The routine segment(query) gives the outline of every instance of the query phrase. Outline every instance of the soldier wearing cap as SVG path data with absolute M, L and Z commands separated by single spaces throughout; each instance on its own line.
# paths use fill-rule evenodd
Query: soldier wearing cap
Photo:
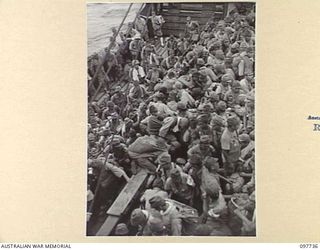
M 131 54 L 131 57 L 135 60 L 137 60 L 141 58 L 140 53 L 143 45 L 143 41 L 141 40 L 141 36 L 140 34 L 136 34 L 133 38 L 129 45 L 129 49 Z
M 233 44 L 231 48 L 232 56 L 232 67 L 233 71 L 235 74 L 237 79 L 241 80 L 243 77 L 243 75 L 239 75 L 239 71 L 240 69 L 239 66 L 240 62 L 243 61 L 243 55 L 247 53 L 246 52 L 248 48 L 248 44 L 244 42 L 237 42 Z M 240 72 L 242 74 L 244 73 Z M 241 70 L 242 71 L 243 71 L 242 69 Z
M 170 172 L 170 176 L 166 181 L 165 185 L 165 189 L 169 194 L 170 198 L 185 204 L 188 205 L 192 206 L 193 200 L 193 191 L 195 184 L 192 178 L 192 177 L 187 174 L 176 168 L 172 168 Z
M 136 102 L 139 103 L 143 98 L 146 94 L 146 90 L 144 86 L 140 84 L 139 80 L 134 80 L 133 83 L 130 88 L 128 96 L 129 98 L 129 104 L 130 102 L 132 103 Z
M 219 160 L 219 164 L 222 165 L 221 146 L 221 137 L 226 124 L 226 120 L 222 116 L 215 114 L 217 115 L 214 115 L 211 121 L 212 131 L 213 129 L 212 138 L 212 144 L 217 153 L 218 158 Z
M 226 57 L 231 57 L 232 59 L 238 56 L 239 56 L 239 48 L 240 46 L 238 42 L 234 42 L 236 43 L 231 44 L 230 49 L 226 54 Z
M 223 74 L 221 78 L 221 83 L 217 85 L 215 92 L 220 98 L 220 100 L 222 100 L 224 99 L 227 92 L 230 91 L 231 87 L 231 83 L 232 84 L 234 80 L 232 76 L 229 74 Z
M 217 154 L 214 148 L 210 144 L 210 139 L 209 135 L 202 135 L 201 137 L 200 135 L 200 140 L 199 144 L 196 145 L 189 149 L 188 152 L 187 151 L 189 157 L 194 154 L 196 154 L 200 155 L 200 156 L 203 161 L 206 157 L 210 156 L 213 157 L 217 157 Z
M 240 104 L 240 96 L 243 92 L 241 90 L 241 86 L 239 82 L 240 81 L 234 80 L 231 85 L 231 89 L 225 93 L 224 101 L 226 101 L 228 107 L 233 107 Z
M 238 166 L 238 162 L 240 157 L 240 144 L 237 132 L 240 123 L 239 118 L 235 116 L 232 116 L 227 119 L 227 126 L 222 134 L 221 139 L 222 156 L 224 165 L 225 174 L 228 176 L 235 172 Z
M 249 72 L 245 73 L 244 78 L 240 81 L 240 85 L 242 90 L 244 93 L 248 93 L 252 90 L 254 86 L 253 87 L 254 83 L 254 76 L 253 72 L 251 72 L 247 73 Z
M 170 55 L 164 59 L 161 63 L 161 66 L 164 72 L 166 72 L 170 69 L 173 68 L 173 67 L 177 61 L 177 57 L 176 57 L 172 54 Z
M 120 108 L 116 105 L 115 104 L 113 101 L 108 101 L 106 105 L 107 106 L 103 111 L 101 116 L 103 120 L 108 119 L 108 117 L 117 116 L 118 116 L 120 112 Z
M 154 32 L 155 38 L 161 37 L 160 38 L 161 46 L 164 46 L 163 39 L 162 35 L 163 36 L 161 28 L 162 28 L 162 26 L 165 22 L 165 21 L 161 15 L 156 15 L 156 12 L 153 10 L 150 17 L 149 18 L 151 19 L 152 25 Z
M 199 142 L 200 137 L 199 132 L 197 128 L 197 121 L 196 117 L 190 116 L 189 119 L 189 126 L 185 132 L 183 136 L 183 142 L 188 145 L 188 148 L 190 148 L 198 144 Z
M 181 216 L 178 211 L 176 207 L 171 202 L 167 201 L 157 195 L 149 200 L 151 207 L 160 212 L 162 216 L 162 220 L 164 224 L 167 229 L 168 234 L 172 236 L 181 236 L 182 227 L 182 223 Z
M 130 221 L 131 225 L 138 228 L 138 235 L 147 236 L 151 236 L 152 234 L 152 232 L 150 228 L 150 221 L 151 221 L 155 218 L 160 219 L 162 222 L 162 217 L 159 211 L 157 211 L 154 209 L 152 209 L 149 211 L 138 208 L 134 210 L 133 210 L 130 217 Z
M 196 66 L 199 71 L 201 71 L 205 72 L 206 76 L 208 76 L 212 83 L 213 82 L 214 82 L 218 80 L 218 78 L 216 74 L 215 74 L 213 70 L 208 67 L 205 66 L 205 61 L 201 58 L 199 58 L 198 57 Z
M 111 98 L 111 100 L 115 105 L 119 107 L 120 111 L 120 115 L 123 115 L 122 112 L 125 107 L 127 103 L 127 99 L 125 95 L 122 93 L 120 85 L 119 87 L 118 85 L 115 89 L 114 93 Z
M 157 65 L 153 63 L 154 64 L 150 64 L 149 68 L 150 68 L 147 73 L 147 75 L 145 79 L 148 87 L 148 91 L 154 91 L 155 84 L 156 85 L 161 79 L 160 77 L 162 73 L 162 71 Z
M 170 146 L 169 152 L 170 151 L 174 156 L 175 157 L 186 157 L 185 153 L 187 149 L 187 145 L 184 142 L 183 137 L 185 132 L 188 128 L 189 124 L 187 109 L 186 105 L 183 103 L 179 102 L 177 105 L 177 115 L 175 116 L 171 116 L 164 119 L 164 123 L 161 129 L 160 130 L 159 135 L 166 138 L 167 142 Z
M 133 40 L 131 39 L 137 35 L 141 35 L 140 34 L 134 27 L 134 26 L 133 22 L 129 22 L 128 25 L 128 29 L 126 33 L 126 38 L 129 40 Z
M 129 78 L 133 81 L 138 81 L 138 82 L 142 81 L 145 77 L 145 72 L 142 66 L 140 66 L 140 62 L 137 60 L 133 60 L 132 63 L 132 67 L 129 72 Z
M 166 102 L 166 96 L 161 92 L 159 92 L 154 95 L 155 102 L 150 102 L 149 104 L 149 108 L 152 105 L 157 109 L 159 117 L 160 116 L 165 117 L 173 115 L 175 113 L 166 105 L 165 100 Z
M 246 74 L 253 74 L 253 69 L 254 71 L 253 64 L 254 66 L 253 57 L 253 53 L 254 51 L 252 47 L 247 47 L 244 51 L 240 53 L 240 61 L 238 67 L 238 72 L 239 79 L 243 79 L 244 78 Z M 240 47 L 241 49 L 241 44 Z
M 152 42 L 146 42 L 145 46 L 142 48 L 141 53 L 141 60 L 142 65 L 146 70 L 150 69 L 151 66 L 157 66 L 159 65 L 159 61 L 156 54 L 156 50 L 155 47 Z
M 249 28 L 244 28 L 240 35 L 240 39 L 244 40 L 242 41 L 244 42 L 249 46 L 254 46 L 255 40 L 254 42 L 253 33 Z
M 131 174 L 130 171 L 130 158 L 128 154 L 128 150 L 126 145 L 123 142 L 122 144 L 119 138 L 113 138 L 113 140 L 111 143 L 111 147 L 114 158 L 114 160 L 116 163 L 127 171 L 127 173 Z
M 177 167 L 172 163 L 171 156 L 168 152 L 165 152 L 158 156 L 158 157 L 156 161 L 158 162 L 158 166 L 157 171 L 158 176 L 160 176 L 164 183 L 170 175 L 170 171 L 174 168 Z
M 254 150 L 254 142 L 253 142 L 248 134 L 242 133 L 244 134 L 239 135 L 239 140 L 241 147 L 241 152 L 240 159 L 241 161 L 245 161 L 249 159 L 252 155 L 252 151 Z
M 212 128 L 210 125 L 211 116 L 211 112 L 203 112 L 205 111 L 203 108 L 202 114 L 197 117 L 197 122 L 198 120 L 197 126 L 197 130 L 199 134 L 201 141 L 201 136 L 208 136 L 210 145 L 212 142 Z M 205 108 L 208 105 L 204 105 Z M 210 106 L 209 107 L 210 109 Z
M 216 50 L 215 53 L 215 59 L 213 63 L 214 67 L 218 66 L 216 65 L 224 64 L 225 57 L 224 52 L 220 49 L 218 50 Z
M 141 201 L 143 203 L 146 210 L 150 212 L 151 208 L 149 201 L 152 197 L 159 196 L 165 199 L 169 198 L 168 197 L 168 193 L 165 191 L 164 190 L 164 182 L 161 178 L 157 177 L 153 182 L 152 185 L 152 189 L 147 189 L 143 194 L 140 199 L 140 203 Z
M 191 176 L 195 184 L 194 188 L 193 199 L 193 203 L 194 207 L 198 209 L 198 211 L 201 211 L 202 209 L 200 185 L 201 185 L 202 172 L 203 162 L 201 157 L 200 154 L 191 154 L 193 155 L 188 155 L 188 161 L 183 170 L 186 173 Z

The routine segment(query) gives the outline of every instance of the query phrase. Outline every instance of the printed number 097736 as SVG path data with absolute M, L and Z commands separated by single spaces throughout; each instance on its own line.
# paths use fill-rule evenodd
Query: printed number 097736
M 303 249 L 311 248 L 316 249 L 318 248 L 318 244 L 300 244 L 299 247 Z

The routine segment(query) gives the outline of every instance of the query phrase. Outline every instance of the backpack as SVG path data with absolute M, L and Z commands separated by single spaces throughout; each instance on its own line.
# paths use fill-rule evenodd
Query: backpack
M 201 189 L 205 192 L 210 195 L 220 191 L 220 187 L 219 183 L 214 174 L 209 172 L 209 170 L 205 167 L 203 167 L 202 170 L 202 174 L 201 181 L 202 181 L 201 185 Z

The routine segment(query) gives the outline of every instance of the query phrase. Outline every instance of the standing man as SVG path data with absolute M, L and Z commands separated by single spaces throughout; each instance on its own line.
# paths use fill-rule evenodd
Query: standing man
M 162 35 L 163 37 L 162 29 L 161 31 L 162 26 L 165 22 L 162 16 L 160 15 L 156 15 L 156 12 L 153 10 L 150 18 L 152 23 L 152 25 L 154 32 L 155 38 L 160 37 L 161 45 L 163 48 L 164 46 L 163 39 Z
M 229 176 L 236 171 L 240 154 L 240 144 L 237 132 L 237 130 L 240 124 L 239 119 L 239 118 L 235 116 L 232 116 L 227 119 L 227 126 L 224 131 L 221 137 L 221 141 L 222 155 L 224 168 L 226 176 Z

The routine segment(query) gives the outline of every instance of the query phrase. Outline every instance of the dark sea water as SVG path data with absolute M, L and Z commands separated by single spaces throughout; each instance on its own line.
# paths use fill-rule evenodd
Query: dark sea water
M 87 5 L 87 34 L 88 52 L 88 56 L 92 55 L 92 54 L 101 50 L 107 46 L 109 42 L 109 37 L 112 35 L 111 28 L 114 27 L 118 28 L 130 4 L 128 3 L 91 3 Z M 124 31 L 126 30 L 128 22 L 133 21 L 142 3 L 137 3 L 132 6 L 129 14 L 126 20 L 122 29 Z

